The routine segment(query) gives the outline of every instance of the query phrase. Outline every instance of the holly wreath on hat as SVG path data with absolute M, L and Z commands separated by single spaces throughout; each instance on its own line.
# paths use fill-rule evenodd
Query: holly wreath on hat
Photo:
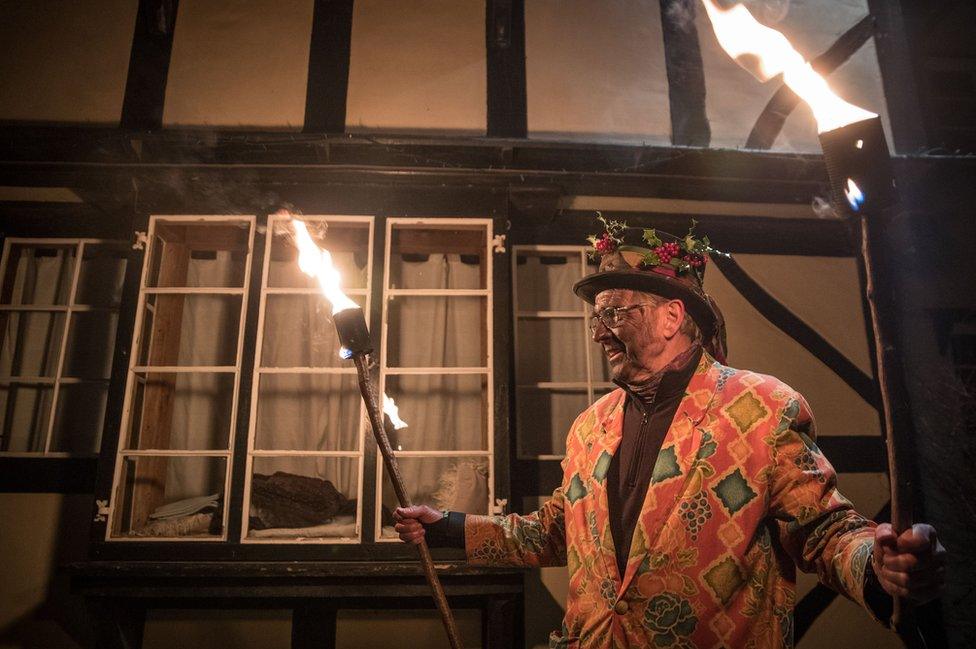
M 592 305 L 598 293 L 611 289 L 628 289 L 657 295 L 669 299 L 680 299 L 702 334 L 702 342 L 704 349 L 722 364 L 726 362 L 727 348 L 724 319 L 716 303 L 702 288 L 705 269 L 710 255 L 729 255 L 712 248 L 707 236 L 696 236 L 695 229 L 697 223 L 693 219 L 687 235 L 680 237 L 655 229 L 630 227 L 624 222 L 606 219 L 598 211 L 597 218 L 604 227 L 603 233 L 586 237 L 592 246 L 591 256 L 600 260 L 599 270 L 577 282 L 573 288 L 575 294 Z M 625 237 L 640 232 L 643 246 L 627 243 Z

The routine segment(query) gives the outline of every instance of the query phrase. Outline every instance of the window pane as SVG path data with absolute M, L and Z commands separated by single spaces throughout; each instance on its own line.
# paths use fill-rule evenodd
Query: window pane
M 486 514 L 488 505 L 488 457 L 399 457 L 398 464 L 411 502 L 416 505 L 425 504 L 440 510 L 447 509 L 474 514 Z M 392 484 L 383 466 L 382 491 L 382 501 L 383 507 L 381 537 L 386 538 L 396 538 L 391 515 L 398 503 Z
M 226 459 L 211 457 L 156 457 L 127 458 L 123 461 L 120 498 L 113 505 L 116 509 L 112 535 L 119 536 L 149 537 L 200 538 L 220 536 L 222 531 L 223 492 L 226 474 Z
M 487 231 L 483 224 L 469 227 L 430 224 L 418 225 L 395 225 L 392 231 L 391 256 L 389 263 L 389 274 L 390 288 L 407 289 L 479 289 L 487 287 L 487 272 L 485 260 Z
M 359 459 L 348 457 L 256 457 L 253 461 L 250 507 L 248 514 L 248 538 L 303 537 L 342 538 L 358 538 L 357 500 L 359 492 Z
M 356 375 L 314 374 L 262 374 L 259 381 L 255 438 L 255 448 L 278 450 L 344 451 L 359 451 L 362 434 L 361 399 Z
M 227 449 L 233 412 L 233 395 L 235 375 L 230 373 L 150 373 L 136 376 L 130 411 L 130 445 L 126 448 L 145 449 Z
M 242 297 L 235 295 L 150 295 L 146 297 L 139 364 L 154 366 L 227 366 L 236 364 Z
M 519 450 L 521 456 L 549 455 L 561 455 L 565 453 L 565 443 L 570 427 L 580 413 L 589 405 L 586 390 L 555 390 L 528 388 L 519 388 L 516 397 Z
M 124 244 L 85 244 L 80 268 L 78 284 L 74 303 L 104 307 L 116 307 L 120 302 L 129 251 Z
M 17 383 L 0 383 L 0 443 L 0 451 L 13 452 L 40 452 L 44 450 L 53 394 L 53 386 Z
M 388 324 L 387 367 L 481 367 L 487 364 L 486 341 L 486 299 L 482 297 L 467 297 L 441 296 L 433 297 L 397 296 L 389 301 Z
M 0 376 L 21 376 L 26 377 L 53 376 L 56 372 L 62 337 L 64 330 L 65 314 L 54 312 L 0 312 L 0 335 L 2 335 L 2 349 L 0 349 Z
M 262 345 L 262 367 L 328 367 L 351 366 L 351 362 L 339 358 L 339 342 L 332 319 L 331 305 L 324 297 L 297 295 L 268 295 L 266 299 L 264 330 Z M 365 297 L 357 296 L 351 298 L 360 305 L 364 305 Z
M 584 276 L 579 252 L 566 253 L 519 250 L 516 254 L 516 290 L 518 311 L 580 311 L 583 306 L 581 301 L 572 291 L 573 284 Z
M 488 402 L 487 377 L 483 375 L 395 375 L 386 377 L 386 393 L 394 399 L 399 409 L 399 415 L 409 426 L 399 430 L 387 429 L 394 450 L 410 451 L 433 450 L 487 450 L 488 422 Z
M 69 299 L 76 252 L 76 245 L 12 244 L 6 264 L 0 298 L 0 303 L 19 305 L 65 305 Z
M 342 289 L 356 289 L 366 288 L 368 276 L 369 223 L 327 222 L 307 220 L 307 225 L 317 243 L 331 252 L 333 263 L 341 273 Z M 318 288 L 317 281 L 302 272 L 297 263 L 298 254 L 293 239 L 292 228 L 289 221 L 274 219 L 275 236 L 272 242 L 267 283 L 268 287 Z
M 86 378 L 110 378 L 115 342 L 115 337 L 118 321 L 118 313 L 108 311 L 72 312 L 69 328 L 67 349 L 62 376 Z
M 53 432 L 51 450 L 57 452 L 65 452 L 81 454 L 96 454 L 98 451 L 107 399 L 108 382 L 63 383 L 60 385 Z
M 193 223 L 171 222 L 156 220 L 155 233 L 151 246 L 147 287 L 243 287 L 247 260 L 250 222 L 244 221 Z
M 519 319 L 518 324 L 518 351 L 517 380 L 519 384 L 554 381 L 586 383 L 587 377 L 585 328 L 581 318 L 539 319 Z

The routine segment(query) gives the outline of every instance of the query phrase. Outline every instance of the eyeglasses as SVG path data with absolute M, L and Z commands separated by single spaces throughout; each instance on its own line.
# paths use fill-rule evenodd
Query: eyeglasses
M 618 327 L 621 321 L 621 314 L 627 311 L 645 306 L 653 305 L 650 303 L 640 303 L 626 306 L 616 306 L 608 307 L 599 312 L 592 315 L 589 319 L 589 331 L 595 332 L 600 322 L 609 329 Z

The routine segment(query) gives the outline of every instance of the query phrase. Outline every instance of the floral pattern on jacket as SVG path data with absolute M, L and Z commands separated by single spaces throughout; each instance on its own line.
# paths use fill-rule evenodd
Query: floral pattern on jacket
M 599 400 L 578 417 L 568 434 L 562 484 L 538 511 L 525 515 L 466 517 L 466 554 L 473 563 L 530 566 L 567 565 L 569 574 L 568 601 L 562 630 L 551 635 L 551 647 L 729 647 L 756 649 L 792 646 L 795 566 L 807 572 L 816 571 L 821 581 L 862 605 L 865 570 L 873 545 L 873 523 L 860 516 L 836 489 L 836 473 L 816 445 L 813 417 L 803 396 L 773 377 L 724 367 L 705 354 L 693 375 L 660 451 L 631 543 L 625 574 L 619 574 L 609 523 L 606 471 L 621 439 L 625 392 L 619 388 Z

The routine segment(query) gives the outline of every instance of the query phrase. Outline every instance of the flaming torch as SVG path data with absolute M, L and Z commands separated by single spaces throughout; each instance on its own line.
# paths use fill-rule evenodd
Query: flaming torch
M 399 417 L 394 401 L 384 394 L 381 409 L 376 389 L 369 377 L 367 357 L 373 350 L 363 310 L 340 289 L 340 274 L 333 264 L 329 251 L 318 247 L 312 239 L 304 222 L 293 218 L 292 223 L 299 252 L 298 265 L 305 274 L 317 279 L 323 294 L 332 306 L 332 314 L 340 344 L 340 356 L 345 359 L 352 359 L 356 365 L 360 392 L 365 403 L 372 431 L 400 505 L 404 507 L 412 506 L 390 443 L 384 427 L 383 412 L 387 414 L 396 429 L 407 426 Z M 461 649 L 462 645 L 455 621 L 436 571 L 426 541 L 422 539 L 417 546 L 426 578 L 431 588 L 452 648 Z
M 891 494 L 891 521 L 898 534 L 912 526 L 912 471 L 906 451 L 910 446 L 912 425 L 907 389 L 898 353 L 898 334 L 895 317 L 895 288 L 884 273 L 877 272 L 876 263 L 883 259 L 883 232 L 899 212 L 900 208 L 891 168 L 890 157 L 880 119 L 877 115 L 846 102 L 831 91 L 826 82 L 792 46 L 783 34 L 759 23 L 743 5 L 722 9 L 711 0 L 702 0 L 720 45 L 738 63 L 763 82 L 781 73 L 785 83 L 810 106 L 815 117 L 835 204 L 847 217 L 859 219 L 866 294 L 872 324 L 885 430 Z M 922 646 L 917 631 L 904 615 L 903 603 L 896 597 L 890 623 L 909 646 Z

